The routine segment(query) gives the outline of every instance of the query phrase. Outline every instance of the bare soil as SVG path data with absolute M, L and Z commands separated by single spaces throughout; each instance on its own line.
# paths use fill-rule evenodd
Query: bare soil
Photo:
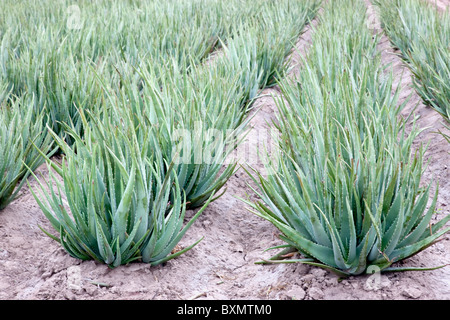
M 55 300 L 66 299 L 89 300 L 119 299 L 128 300 L 156 300 L 203 299 L 213 300 L 266 299 L 280 300 L 291 299 L 319 300 L 336 299 L 340 300 L 377 299 L 395 300 L 428 299 L 445 300 L 450 298 L 450 267 L 429 271 L 377 274 L 353 277 L 340 281 L 337 276 L 324 270 L 300 264 L 262 265 L 254 263 L 272 255 L 264 249 L 284 243 L 277 237 L 278 229 L 250 212 L 239 198 L 251 193 L 247 185 L 249 178 L 241 168 L 227 183 L 227 192 L 208 207 L 180 242 L 180 246 L 187 246 L 200 238 L 205 237 L 197 246 L 183 255 L 162 265 L 154 267 L 141 263 L 133 263 L 113 269 L 93 261 L 81 261 L 69 256 L 60 245 L 46 236 L 38 226 L 51 230 L 50 225 L 40 210 L 28 188 L 24 188 L 19 198 L 0 213 L 0 299 L 9 300 Z M 450 145 L 436 131 L 445 131 L 442 118 L 430 108 L 423 105 L 411 85 L 411 74 L 384 34 L 379 44 L 383 62 L 392 64 L 396 84 L 402 87 L 401 100 L 409 98 L 404 114 L 417 106 L 418 122 L 421 127 L 433 127 L 422 132 L 416 144 L 431 142 L 426 155 L 431 160 L 424 176 L 425 182 L 432 178 L 439 179 L 440 185 L 438 203 L 439 217 L 450 212 L 450 170 L 447 166 L 450 155 Z M 443 240 L 417 255 L 398 264 L 406 266 L 436 266 L 450 263 L 450 235 L 445 235 Z M 269 122 L 275 118 L 276 106 L 273 97 L 279 95 L 278 87 L 266 89 L 263 96 L 256 101 L 251 124 L 256 131 L 269 129 Z M 293 75 L 299 67 L 300 55 L 306 54 L 311 38 L 311 28 L 307 27 L 296 45 L 296 49 L 292 56 Z M 366 0 L 374 32 L 381 32 L 377 16 L 370 3 Z M 256 142 L 250 139 L 247 144 L 243 144 L 240 148 L 252 148 Z M 435 1 L 448 6 L 450 1 Z M 40 170 L 45 177 L 46 169 L 44 165 Z M 38 182 L 30 180 L 31 186 L 36 187 Z M 250 159 L 256 167 L 260 166 L 254 159 Z

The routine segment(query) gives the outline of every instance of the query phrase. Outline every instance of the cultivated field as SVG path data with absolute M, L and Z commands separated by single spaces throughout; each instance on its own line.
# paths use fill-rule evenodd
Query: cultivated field
M 382 272 L 390 269 L 438 267 L 450 263 L 449 207 L 450 203 L 450 144 L 445 135 L 450 135 L 445 115 L 434 108 L 449 106 L 450 27 L 437 45 L 443 51 L 441 60 L 422 73 L 425 80 L 414 82 L 414 67 L 391 35 L 383 32 L 391 13 L 378 10 L 389 0 L 335 0 L 340 11 L 329 1 L 255 1 L 188 0 L 158 5 L 152 1 L 131 1 L 114 11 L 101 10 L 109 1 L 90 7 L 88 0 L 74 7 L 67 0 L 39 11 L 44 22 L 53 22 L 54 31 L 30 17 L 25 5 L 11 0 L 0 5 L 16 12 L 17 21 L 0 9 L 0 108 L 21 115 L 16 119 L 3 111 L 0 119 L 10 127 L 0 128 L 1 160 L 9 165 L 3 174 L 5 180 L 14 165 L 22 164 L 25 151 L 12 155 L 25 141 L 12 145 L 13 138 L 25 131 L 43 146 L 40 154 L 31 144 L 28 167 L 37 166 L 14 198 L 0 197 L 0 260 L 0 298 L 9 300 L 32 299 L 153 299 L 275 299 L 279 300 L 374 299 L 450 299 L 450 266 L 426 271 Z M 256 263 L 269 259 L 282 249 L 264 251 L 288 243 L 301 251 L 290 251 L 278 260 L 301 259 L 303 263 Z M 196 159 L 208 149 L 208 128 L 225 138 L 215 146 L 214 160 Z M 427 105 L 420 86 L 433 81 L 442 85 Z M 442 14 L 449 15 L 450 0 L 428 0 Z M 190 149 L 180 154 L 172 147 L 188 140 Z M 265 167 L 260 153 L 269 155 L 276 167 Z M 299 227 L 294 212 L 305 212 L 298 220 L 315 230 Z M 263 189 L 255 171 L 267 179 Z M 58 165 L 46 165 L 42 153 Z M 78 214 L 82 224 L 68 222 Z M 184 161 L 171 163 L 178 154 Z M 417 49 L 416 61 L 425 50 Z M 428 143 L 426 150 L 413 152 Z M 440 183 L 435 203 L 436 182 Z M 146 23 L 154 26 L 143 32 Z M 331 185 L 320 189 L 325 180 Z M 447 65 L 437 71 L 433 66 Z M 244 139 L 236 145 L 236 137 Z

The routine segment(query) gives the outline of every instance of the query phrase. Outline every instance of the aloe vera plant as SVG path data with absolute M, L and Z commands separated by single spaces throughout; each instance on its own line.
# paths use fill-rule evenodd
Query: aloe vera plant
M 142 156 L 151 159 L 156 149 L 161 153 L 161 157 L 169 163 L 173 162 L 173 168 L 177 175 L 181 189 L 186 193 L 187 204 L 188 208 L 195 208 L 201 206 L 217 191 L 221 188 L 233 172 L 236 165 L 232 164 L 222 171 L 224 167 L 226 155 L 225 148 L 226 143 L 231 142 L 233 135 L 229 132 L 234 130 L 233 112 L 241 113 L 239 104 L 233 100 L 236 95 L 232 86 L 228 90 L 224 90 L 226 84 L 219 78 L 208 78 L 202 77 L 198 83 L 193 69 L 190 73 L 163 71 L 164 76 L 158 76 L 154 73 L 150 73 L 151 69 L 144 67 L 139 72 L 140 90 L 136 82 L 130 79 L 125 80 L 122 90 L 115 96 L 109 95 L 105 102 L 103 110 L 98 116 L 100 121 L 115 121 L 124 117 L 117 111 L 130 108 L 130 117 L 134 124 L 136 134 L 143 134 L 148 131 L 153 131 L 157 133 L 151 142 L 157 145 L 148 147 Z M 210 129 L 219 133 L 218 145 L 211 152 L 217 151 L 216 156 L 207 161 L 204 155 L 206 148 L 215 141 L 210 142 L 206 135 Z M 225 106 L 229 108 L 225 111 L 217 111 Z M 110 88 L 104 83 L 106 93 Z
M 396 1 L 385 2 L 387 1 L 377 0 L 375 3 L 379 9 L 383 28 L 393 44 L 401 50 L 403 58 L 407 63 L 413 74 L 415 88 L 425 103 L 433 108 L 448 120 L 450 116 L 450 43 L 450 11 L 441 12 L 430 2 L 418 0 Z
M 177 257 L 196 245 L 200 240 L 178 252 L 172 251 L 188 229 L 206 207 L 209 201 L 184 225 L 186 206 L 185 194 L 181 189 L 172 164 L 165 162 L 160 153 L 153 130 L 135 132 L 131 117 L 124 111 L 116 111 L 122 114 L 122 126 L 117 126 L 115 122 L 98 121 L 98 117 L 91 119 L 96 125 L 91 126 L 87 125 L 87 119 L 81 114 L 87 129 L 83 139 L 70 127 L 66 128 L 75 140 L 72 148 L 53 132 L 54 137 L 64 152 L 65 156 L 60 164 L 48 159 L 49 179 L 44 183 L 40 182 L 40 192 L 33 191 L 33 195 L 54 229 L 59 234 L 55 235 L 44 230 L 50 237 L 61 243 L 67 252 L 74 257 L 84 260 L 93 259 L 104 263 L 112 268 L 137 260 L 156 265 Z M 149 148 L 153 148 L 151 158 L 146 158 Z
M 0 96 L 4 97 L 0 102 L 0 148 L 1 152 L 0 159 L 0 210 L 6 207 L 9 203 L 15 199 L 25 182 L 30 170 L 34 170 L 45 161 L 40 155 L 41 152 L 47 155 L 51 155 L 53 141 L 46 135 L 43 118 L 43 114 L 38 115 L 37 121 L 33 121 L 35 117 L 32 106 L 34 101 L 30 96 L 16 97 L 11 96 L 5 85 L 4 91 L 1 90 Z
M 445 224 L 450 220 L 450 214 L 432 225 L 438 192 L 437 186 L 428 209 L 429 197 L 433 183 L 421 187 L 424 147 L 414 150 L 412 143 L 420 131 L 414 124 L 409 135 L 405 130 L 405 121 L 398 118 L 402 105 L 398 106 L 399 87 L 392 96 L 392 77 L 384 74 L 379 55 L 375 50 L 377 38 L 373 39 L 365 23 L 365 6 L 360 0 L 347 1 L 335 1 L 328 3 L 313 36 L 314 47 L 306 59 L 298 79 L 292 82 L 286 81 L 280 83 L 283 99 L 277 99 L 280 114 L 277 126 L 280 132 L 280 154 L 267 176 L 251 168 L 247 170 L 257 187 L 253 188 L 261 201 L 251 202 L 246 200 L 252 212 L 274 224 L 281 232 L 280 238 L 288 244 L 277 247 L 285 250 L 262 263 L 300 262 L 328 269 L 342 276 L 357 275 L 376 268 L 381 271 L 410 270 L 422 268 L 397 268 L 392 265 L 425 249 L 450 230 Z M 280 260 L 287 251 L 297 251 L 304 256 L 300 259 Z

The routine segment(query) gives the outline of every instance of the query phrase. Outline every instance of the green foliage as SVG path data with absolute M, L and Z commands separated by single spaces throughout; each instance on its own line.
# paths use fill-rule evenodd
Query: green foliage
M 19 5 L 14 1 L 7 0 L 0 3 L 0 79 L 8 84 L 15 95 L 19 96 L 26 92 L 36 95 L 35 106 L 37 112 L 44 110 L 49 115 L 51 128 L 60 136 L 64 136 L 61 123 L 73 124 L 82 135 L 81 123 L 77 109 L 96 110 L 101 102 L 95 74 L 103 74 L 112 85 L 120 86 L 116 72 L 131 72 L 143 61 L 151 61 L 153 65 L 161 65 L 173 60 L 182 66 L 201 62 L 219 42 L 219 37 L 226 39 L 229 26 L 240 13 L 220 1 L 195 0 L 191 1 L 134 1 L 130 2 L 102 1 L 79 1 L 74 4 L 70 1 L 25 1 Z
M 53 236 L 50 232 L 44 231 L 51 237 L 60 242 L 70 255 L 83 260 L 92 259 L 102 262 L 113 268 L 138 259 L 144 262 L 156 265 L 176 257 L 193 247 L 192 245 L 179 252 L 172 252 L 178 242 L 207 205 L 209 201 L 195 214 L 185 226 L 186 199 L 173 169 L 173 165 L 165 162 L 156 140 L 154 131 L 135 130 L 130 110 L 114 110 L 122 116 L 118 122 L 105 118 L 99 121 L 91 116 L 96 125 L 88 126 L 86 118 L 80 113 L 87 128 L 83 139 L 72 129 L 66 128 L 75 141 L 71 147 L 53 132 L 53 136 L 58 142 L 65 155 L 61 163 L 49 162 L 50 179 L 45 183 L 40 183 L 41 192 L 33 194 L 40 207 L 59 236 Z
M 40 96 L 62 117 L 52 117 L 48 130 L 62 152 L 61 164 L 47 157 L 50 173 L 48 180 L 40 183 L 40 193 L 33 191 L 37 202 L 57 233 L 45 232 L 61 244 L 74 257 L 101 261 L 112 267 L 138 260 L 154 265 L 174 258 L 192 247 L 171 255 L 172 250 L 184 234 L 235 171 L 236 161 L 227 162 L 227 157 L 239 142 L 247 124 L 246 115 L 259 91 L 283 74 L 287 67 L 285 59 L 308 19 L 315 14 L 319 1 L 296 2 L 287 0 L 276 2 L 260 0 L 261 6 L 237 1 L 232 5 L 217 1 L 134 2 L 111 5 L 112 13 L 106 3 L 81 2 L 80 6 L 90 19 L 85 20 L 80 30 L 68 32 L 59 24 L 48 33 L 55 32 L 57 51 L 51 50 L 55 63 L 42 62 L 57 69 L 42 79 L 26 72 L 24 78 L 7 70 L 5 78 L 15 88 L 14 79 L 32 78 L 33 86 L 50 88 Z M 205 59 L 216 46 L 223 46 L 223 53 L 209 63 Z M 186 209 L 200 208 L 184 227 L 183 223 Z M 64 90 L 70 87 L 78 96 L 68 99 Z M 73 114 L 59 102 L 66 100 L 73 109 Z M 67 75 L 67 82 L 57 80 L 56 74 Z M 68 40 L 61 44 L 59 36 L 66 32 Z M 94 26 L 103 25 L 101 32 L 94 32 Z M 53 101 L 49 102 L 50 92 L 57 92 Z M 45 19 L 55 19 L 51 13 L 45 13 Z M 129 18 L 135 14 L 139 12 L 137 21 Z M 39 70 L 39 62 L 32 69 Z M 5 48 L 15 47 L 8 43 Z
M 52 149 L 53 140 L 46 133 L 42 114 L 34 115 L 32 106 L 34 99 L 30 96 L 25 96 L 18 98 L 13 96 L 4 88 L 0 90 L 0 97 L 4 97 L 0 100 L 0 210 L 4 208 L 12 201 L 13 201 L 25 182 L 29 173 L 29 169 L 34 170 L 44 162 L 44 158 L 40 157 L 40 152 L 51 155 L 54 151 Z
M 280 154 L 268 169 L 269 174 L 265 176 L 255 170 L 247 170 L 257 186 L 254 190 L 261 200 L 256 202 L 247 202 L 255 214 L 273 223 L 283 234 L 279 237 L 287 243 L 287 250 L 297 249 L 305 258 L 296 261 L 322 267 L 343 275 L 357 275 L 376 268 L 383 271 L 394 270 L 391 265 L 426 248 L 450 229 L 443 228 L 450 215 L 432 226 L 438 192 L 437 187 L 432 201 L 428 204 L 432 183 L 421 187 L 424 147 L 413 150 L 413 142 L 419 131 L 415 125 L 408 135 L 405 130 L 405 122 L 398 117 L 402 106 L 398 106 L 399 89 L 393 90 L 392 75 L 386 75 L 376 48 L 377 38 L 373 39 L 366 25 L 366 10 L 362 0 L 338 1 L 329 2 L 313 35 L 314 45 L 304 63 L 304 67 L 295 81 L 284 81 L 280 83 L 283 99 L 278 99 L 279 117 L 278 121 Z M 278 262 L 279 254 L 272 258 L 272 262 Z
M 434 5 L 422 0 L 393 1 L 377 0 L 373 2 L 379 7 L 383 28 L 393 44 L 400 49 L 404 58 L 414 75 L 414 82 L 416 90 L 420 95 L 425 103 L 431 106 L 445 118 L 449 120 L 450 114 L 450 11 L 438 12 Z

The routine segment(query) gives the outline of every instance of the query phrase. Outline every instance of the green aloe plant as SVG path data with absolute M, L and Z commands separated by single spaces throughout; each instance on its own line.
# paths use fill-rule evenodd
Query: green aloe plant
M 29 174 L 28 168 L 35 171 L 45 160 L 40 155 L 41 152 L 47 155 L 51 155 L 54 151 L 52 148 L 53 142 L 51 138 L 47 136 L 44 124 L 44 116 L 42 113 L 36 116 L 33 111 L 33 98 L 29 96 L 16 97 L 12 96 L 5 86 L 4 91 L 0 92 L 0 96 L 4 97 L 0 102 L 0 195 L 0 210 L 4 208 L 12 201 L 13 201 L 24 184 Z
M 274 224 L 281 232 L 280 238 L 288 244 L 275 248 L 285 248 L 282 252 L 263 262 L 299 262 L 322 267 L 343 276 L 358 275 L 376 268 L 381 271 L 422 270 L 427 268 L 396 268 L 393 264 L 425 249 L 450 230 L 445 224 L 450 220 L 450 214 L 432 225 L 438 193 L 437 186 L 430 204 L 429 198 L 433 183 L 421 186 L 425 148 L 413 149 L 413 141 L 420 131 L 414 123 L 409 134 L 406 133 L 406 121 L 398 118 L 403 105 L 398 106 L 399 88 L 393 90 L 392 75 L 386 76 L 375 48 L 377 39 L 373 39 L 366 26 L 365 7 L 361 0 L 333 1 L 328 4 L 313 37 L 314 47 L 306 59 L 298 80 L 280 82 L 283 99 L 276 99 L 280 113 L 277 126 L 280 132 L 278 156 L 264 175 L 251 168 L 246 170 L 256 185 L 253 189 L 261 200 L 254 202 L 246 201 L 252 212 Z M 287 251 L 297 251 L 303 255 L 302 259 L 280 260 Z
M 92 114 L 88 116 L 94 125 L 89 125 L 83 111 L 81 115 L 87 129 L 83 139 L 70 127 L 66 127 L 67 132 L 71 134 L 75 142 L 71 147 L 53 132 L 51 133 L 65 154 L 60 164 L 48 159 L 49 177 L 45 183 L 39 182 L 40 192 L 32 192 L 41 209 L 49 220 L 57 235 L 44 230 L 46 234 L 60 243 L 70 255 L 83 260 L 93 259 L 104 263 L 112 268 L 137 260 L 156 265 L 177 257 L 196 245 L 200 240 L 178 252 L 172 251 L 185 233 L 206 207 L 209 201 L 184 225 L 186 206 L 186 199 L 173 169 L 173 165 L 164 160 L 158 146 L 154 131 L 136 131 L 129 112 L 125 110 L 115 110 L 122 115 L 118 123 Z M 152 157 L 147 157 L 149 149 L 152 149 Z
M 187 205 L 190 209 L 200 207 L 225 184 L 229 177 L 235 172 L 236 164 L 226 165 L 225 160 L 230 151 L 226 151 L 226 145 L 235 140 L 236 131 L 242 130 L 243 125 L 237 124 L 236 117 L 243 117 L 241 106 L 235 99 L 237 95 L 233 87 L 228 87 L 233 76 L 227 78 L 221 77 L 215 73 L 201 72 L 192 66 L 188 72 L 177 69 L 177 71 L 169 70 L 164 67 L 153 72 L 151 68 L 144 67 L 138 70 L 139 79 L 124 78 L 123 86 L 117 95 L 108 94 L 99 118 L 114 121 L 123 117 L 121 110 L 129 108 L 132 121 L 137 135 L 143 135 L 146 131 L 156 132 L 154 137 L 150 142 L 155 145 L 148 146 L 142 156 L 151 159 L 157 149 L 161 157 L 169 163 L 173 162 L 173 167 L 182 191 L 186 193 Z M 100 77 L 106 92 L 110 92 L 112 88 Z M 210 147 L 213 157 L 206 159 L 206 150 Z M 214 132 L 219 136 L 216 141 L 207 137 Z M 171 68 L 177 68 L 175 61 Z

